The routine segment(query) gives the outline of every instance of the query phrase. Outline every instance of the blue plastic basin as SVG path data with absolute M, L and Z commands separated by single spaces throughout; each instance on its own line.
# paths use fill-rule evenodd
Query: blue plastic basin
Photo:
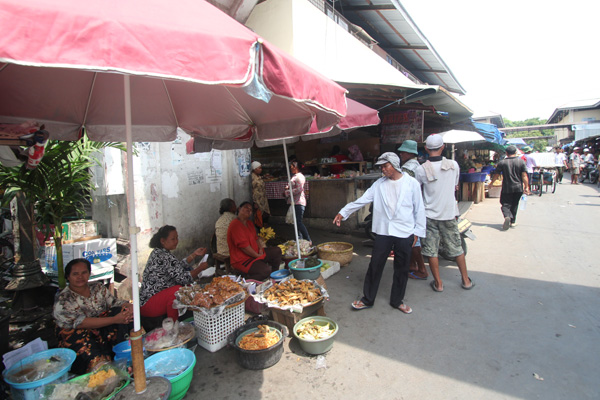
M 178 400 L 184 397 L 188 390 L 193 376 L 193 369 L 196 363 L 196 356 L 190 349 L 177 348 L 160 352 L 149 357 L 144 361 L 147 376 L 160 376 L 168 379 L 171 383 L 171 393 L 168 400 Z

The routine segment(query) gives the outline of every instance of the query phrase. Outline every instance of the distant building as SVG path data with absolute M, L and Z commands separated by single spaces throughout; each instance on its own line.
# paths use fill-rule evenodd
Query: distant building
M 591 99 L 575 101 L 562 105 L 556 109 L 546 123 L 551 124 L 570 124 L 570 127 L 556 128 L 555 133 L 559 142 L 564 144 L 573 141 L 583 140 L 587 138 L 600 136 L 600 98 L 595 98 Z

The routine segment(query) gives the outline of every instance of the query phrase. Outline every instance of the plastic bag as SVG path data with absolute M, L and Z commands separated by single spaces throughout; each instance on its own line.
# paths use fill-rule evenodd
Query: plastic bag
M 289 207 L 286 215 L 285 222 L 288 224 L 294 224 L 293 210 L 292 209 L 293 205 L 289 205 L 291 206 Z

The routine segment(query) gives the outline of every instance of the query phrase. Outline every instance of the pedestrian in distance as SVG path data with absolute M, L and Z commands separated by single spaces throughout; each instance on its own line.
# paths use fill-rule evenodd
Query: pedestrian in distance
M 528 173 L 526 165 L 521 158 L 517 156 L 517 148 L 511 145 L 506 148 L 507 157 L 497 164 L 495 171 L 492 175 L 492 181 L 498 178 L 498 175 L 502 174 L 502 186 L 500 200 L 502 213 L 504 217 L 503 230 L 508 230 L 508 227 L 516 227 L 516 218 L 520 199 L 522 198 L 523 193 L 530 195 Z
M 567 158 L 563 151 L 561 147 L 556 147 L 555 150 L 555 164 L 557 171 L 557 180 L 560 185 L 562 182 L 563 175 L 565 170 L 568 170 Z
M 581 149 L 578 147 L 574 147 L 572 152 L 569 157 L 570 165 L 571 180 L 571 184 L 579 184 L 578 181 L 581 168 L 582 160 L 581 153 L 580 155 Z
M 391 306 L 406 314 L 412 313 L 412 308 L 403 302 L 408 279 L 409 265 L 411 250 L 418 238 L 425 236 L 425 216 L 420 187 L 417 181 L 408 175 L 401 172 L 399 157 L 395 153 L 387 152 L 379 157 L 375 165 L 381 167 L 383 177 L 379 179 L 358 199 L 342 208 L 332 222 L 338 226 L 353 213 L 368 204 L 373 203 L 373 221 L 372 230 L 376 235 L 371 259 L 364 281 L 362 299 L 352 302 L 352 307 L 356 310 L 371 308 L 374 304 L 385 265 L 390 252 L 394 250 L 394 270 L 390 302 Z
M 443 292 L 443 283 L 440 275 L 438 254 L 440 242 L 442 241 L 450 256 L 454 257 L 460 272 L 462 281 L 461 285 L 464 290 L 471 290 L 475 285 L 468 275 L 465 256 L 461 243 L 461 238 L 457 221 L 458 209 L 455 198 L 455 192 L 458 186 L 460 170 L 456 161 L 447 159 L 441 155 L 445 147 L 442 136 L 438 134 L 431 134 L 426 138 L 425 148 L 430 158 L 415 170 L 415 176 L 423 188 L 423 196 L 426 218 L 426 237 L 421 239 L 422 247 L 422 254 L 429 259 L 430 270 L 434 279 L 430 285 L 435 292 Z

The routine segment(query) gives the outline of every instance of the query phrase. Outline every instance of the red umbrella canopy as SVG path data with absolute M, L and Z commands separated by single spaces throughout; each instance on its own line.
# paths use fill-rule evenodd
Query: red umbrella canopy
M 43 123 L 55 138 L 75 139 L 83 126 L 93 140 L 123 140 L 125 120 L 123 110 L 125 106 L 123 74 L 131 75 L 131 100 L 133 141 L 167 141 L 175 139 L 177 127 L 195 136 L 229 139 L 252 135 L 261 140 L 303 134 L 309 131 L 314 120 L 321 131 L 334 126 L 346 112 L 345 89 L 281 51 L 207 2 L 195 0 L 168 2 L 161 0 L 92 0 L 83 2 L 72 0 L 0 0 L 0 24 L 4 28 L 0 40 L 0 113 L 1 122 L 20 122 L 30 119 Z

